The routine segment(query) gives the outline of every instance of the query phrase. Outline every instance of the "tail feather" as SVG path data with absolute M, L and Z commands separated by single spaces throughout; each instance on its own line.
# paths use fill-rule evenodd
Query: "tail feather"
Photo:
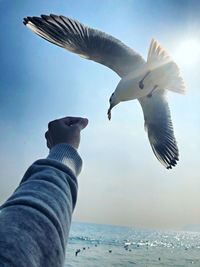
M 186 87 L 184 82 L 182 78 L 182 77 L 179 76 L 175 78 L 171 80 L 171 81 L 166 88 L 168 90 L 170 90 L 177 93 L 184 94 L 185 94 L 186 89 L 185 91 L 185 89 Z
M 148 54 L 147 63 L 148 67 L 154 72 L 155 77 L 157 77 L 161 82 L 161 83 L 164 87 L 163 89 L 169 90 L 177 93 L 184 94 L 185 92 L 185 88 L 186 88 L 182 77 L 180 76 L 180 72 L 179 68 L 176 63 L 172 60 L 168 54 L 161 46 L 156 40 L 152 39 L 149 50 Z

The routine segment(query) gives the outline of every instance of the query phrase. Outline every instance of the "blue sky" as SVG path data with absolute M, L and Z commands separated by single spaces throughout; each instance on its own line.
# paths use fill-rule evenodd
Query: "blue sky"
M 0 143 L 1 151 L 0 155 L 1 165 L 0 173 L 1 203 L 5 200 L 18 184 L 26 168 L 35 160 L 46 156 L 48 151 L 45 145 L 44 134 L 48 122 L 56 118 L 68 115 L 89 117 L 89 127 L 83 132 L 80 153 L 84 161 L 84 168 L 79 180 L 79 199 L 73 220 L 159 228 L 180 228 L 187 224 L 200 224 L 200 193 L 199 154 L 200 108 L 199 104 L 200 94 L 199 83 L 200 55 L 195 56 L 194 62 L 189 64 L 189 55 L 193 52 L 192 48 L 179 56 L 178 63 L 187 86 L 187 94 L 183 96 L 172 93 L 168 95 L 175 131 L 180 151 L 180 163 L 171 171 L 166 171 L 153 155 L 143 128 L 143 115 L 137 100 L 121 104 L 113 110 L 112 121 L 108 122 L 106 114 L 108 106 L 108 99 L 119 81 L 119 77 L 114 72 L 99 64 L 85 60 L 45 41 L 28 30 L 22 23 L 23 17 L 51 13 L 60 14 L 74 18 L 91 27 L 99 29 L 113 35 L 146 57 L 151 38 L 157 39 L 172 56 L 176 57 L 181 45 L 188 40 L 193 40 L 200 45 L 200 4 L 196 1 L 167 1 L 123 0 L 84 1 L 22 0 L 14 1 L 0 0 L 0 30 L 1 34 L 0 51 L 1 66 L 0 79 L 0 122 L 1 136 Z

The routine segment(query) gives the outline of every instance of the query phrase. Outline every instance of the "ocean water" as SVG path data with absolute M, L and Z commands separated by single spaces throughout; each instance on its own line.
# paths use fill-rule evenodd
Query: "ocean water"
M 131 266 L 146 267 L 154 267 L 158 266 L 169 267 L 183 267 L 196 266 L 200 267 L 200 233 L 188 232 L 161 231 L 149 230 L 139 230 L 134 228 L 104 225 L 81 223 L 73 223 L 71 228 L 69 240 L 67 248 L 65 267 L 108 267 L 112 266 L 127 267 Z M 81 250 L 76 257 L 75 252 L 79 249 Z

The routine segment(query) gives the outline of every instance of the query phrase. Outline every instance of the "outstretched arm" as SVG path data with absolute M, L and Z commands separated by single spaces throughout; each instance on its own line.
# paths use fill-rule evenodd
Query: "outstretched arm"
M 66 118 L 54 121 L 49 124 L 49 129 L 45 135 L 50 152 L 47 158 L 39 160 L 32 164 L 26 172 L 19 186 L 12 195 L 2 206 L 0 212 L 0 266 L 5 267 L 28 267 L 60 267 L 64 265 L 65 253 L 65 248 L 70 227 L 72 213 L 76 203 L 77 195 L 77 177 L 81 169 L 82 161 L 76 150 L 78 148 L 80 140 L 80 131 L 87 126 L 88 120 L 80 118 L 66 117 Z

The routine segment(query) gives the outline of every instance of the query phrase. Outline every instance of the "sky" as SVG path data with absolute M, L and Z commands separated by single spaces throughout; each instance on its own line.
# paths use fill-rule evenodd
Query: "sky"
M 44 136 L 49 121 L 65 116 L 81 116 L 89 118 L 89 126 L 83 131 L 79 152 L 84 162 L 83 170 L 79 178 L 79 189 L 77 206 L 73 216 L 73 221 L 79 221 L 130 226 L 144 228 L 181 229 L 186 225 L 200 224 L 200 159 L 199 155 L 200 141 L 200 107 L 199 103 L 200 95 L 200 50 L 200 2 L 192 0 L 183 1 L 139 0 L 111 0 L 93 1 L 31 0 L 0 0 L 0 68 L 0 164 L 0 203 L 4 202 L 16 188 L 28 166 L 38 159 L 46 157 L 48 153 Z M 177 166 L 171 170 L 167 170 L 157 161 L 151 149 L 145 132 L 142 110 L 137 100 L 120 104 L 112 111 L 112 119 L 109 123 L 107 118 L 108 100 L 120 80 L 116 73 L 102 65 L 83 59 L 78 56 L 53 45 L 35 35 L 22 24 L 24 17 L 50 13 L 61 14 L 78 20 L 89 26 L 106 32 L 118 38 L 138 52 L 146 59 L 150 42 L 153 37 L 159 41 L 177 63 L 187 86 L 187 92 L 185 96 L 169 92 L 168 96 L 174 128 L 180 152 L 180 160 Z

